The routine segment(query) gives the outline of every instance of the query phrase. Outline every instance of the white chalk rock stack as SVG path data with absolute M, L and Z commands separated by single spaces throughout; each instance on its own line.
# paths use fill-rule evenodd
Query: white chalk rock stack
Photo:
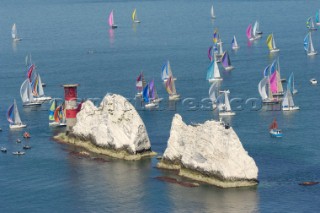
M 258 169 L 254 161 L 243 147 L 235 131 L 230 126 L 229 128 L 220 122 L 214 121 L 206 121 L 205 123 L 192 126 L 184 123 L 180 115 L 176 114 L 173 119 L 168 143 L 162 159 L 158 164 L 158 168 L 173 169 L 179 170 L 179 175 L 225 188 L 230 187 L 250 186 L 258 184 Z
M 134 155 L 140 155 L 155 155 L 155 153 L 151 151 L 151 144 L 144 123 L 132 104 L 126 99 L 123 96 L 115 94 L 107 94 L 101 102 L 99 107 L 97 107 L 89 100 L 83 103 L 80 112 L 78 112 L 76 125 L 73 128 L 73 130 L 67 137 L 71 143 L 84 147 L 90 151 L 96 152 L 130 160 L 135 160 Z

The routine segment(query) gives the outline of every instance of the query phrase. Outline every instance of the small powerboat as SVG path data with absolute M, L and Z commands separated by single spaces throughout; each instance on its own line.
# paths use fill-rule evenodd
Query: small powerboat
M 12 152 L 13 155 L 24 155 L 25 153 L 26 152 L 17 151 L 16 152 Z
M 282 130 L 280 129 L 271 129 L 270 131 L 270 135 L 273 137 L 282 137 L 283 135 Z
M 4 147 L 1 147 L 0 151 L 1 149 L 1 153 L 2 152 L 6 153 L 7 151 L 8 150 Z
M 24 144 L 23 149 L 31 149 L 31 146 L 27 145 L 25 145 Z
M 313 79 L 310 79 L 310 81 L 312 85 L 316 85 L 317 84 L 317 80 L 315 78 L 311 78 Z

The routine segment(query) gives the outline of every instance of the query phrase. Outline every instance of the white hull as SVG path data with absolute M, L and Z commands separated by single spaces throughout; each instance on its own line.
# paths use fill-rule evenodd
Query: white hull
M 138 20 L 134 20 L 134 23 L 140 23 L 140 21 Z
M 41 106 L 41 103 L 39 102 L 34 102 L 30 103 L 23 103 L 24 108 L 25 107 L 28 107 Z
M 278 52 L 281 50 L 279 49 L 273 49 L 269 51 L 271 52 L 269 53 L 273 53 Z
M 13 155 L 24 155 L 26 153 L 24 152 L 12 152 Z
M 288 107 L 282 107 L 282 110 L 285 111 L 290 111 L 299 110 L 301 109 L 297 106 L 292 106 Z
M 175 81 L 178 79 L 175 77 L 173 78 L 171 79 Z M 164 82 L 165 84 L 167 81 L 167 79 L 163 80 Z
M 317 84 L 317 80 L 316 79 L 312 79 L 310 80 L 311 84 L 316 85 Z
M 316 25 L 319 26 L 320 26 L 320 22 L 316 22 Z
M 14 42 L 23 40 L 20 38 L 14 38 L 13 40 Z
M 220 78 L 213 78 L 208 80 L 210 84 L 211 83 L 218 81 L 222 81 L 224 79 Z
M 52 98 L 48 96 L 42 96 L 44 97 L 34 98 L 35 103 L 36 102 L 42 103 L 50 100 L 52 99 Z
M 308 56 L 316 55 L 317 53 L 317 51 L 313 52 L 307 53 Z
M 180 95 L 176 94 L 175 95 L 171 95 L 169 96 L 169 100 L 179 100 L 180 99 Z
M 66 123 L 52 122 L 50 122 L 49 125 L 51 127 L 65 127 L 66 125 Z
M 149 104 L 145 104 L 145 108 L 149 109 L 156 108 L 158 105 L 154 103 L 147 103 Z
M 261 35 L 259 35 L 255 37 L 252 37 L 248 40 L 253 41 L 261 38 Z
M 15 125 L 17 124 L 10 124 L 9 127 L 11 129 L 19 129 L 24 128 L 28 125 L 23 124 Z
M 219 112 L 219 116 L 231 116 L 237 114 L 235 112 L 231 111 L 221 111 L 223 112 Z
M 164 99 L 162 98 L 158 98 L 151 101 L 154 103 L 158 103 L 162 101 Z
M 231 48 L 234 50 L 236 50 L 240 48 L 240 46 L 235 46 Z
M 296 89 L 294 89 L 292 93 L 293 95 L 299 92 L 298 91 L 297 89 Z
M 224 68 L 226 71 L 230 71 L 234 69 L 234 67 L 233 66 L 229 66 Z

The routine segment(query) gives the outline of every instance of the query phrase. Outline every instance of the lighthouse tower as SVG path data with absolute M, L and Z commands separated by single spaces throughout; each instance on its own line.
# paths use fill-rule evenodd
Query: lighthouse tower
M 63 84 L 64 90 L 65 99 L 66 115 L 67 133 L 71 131 L 72 131 L 72 127 L 76 124 L 76 116 L 78 111 L 77 98 L 77 87 L 80 85 L 76 84 L 65 84 L 64 86 Z

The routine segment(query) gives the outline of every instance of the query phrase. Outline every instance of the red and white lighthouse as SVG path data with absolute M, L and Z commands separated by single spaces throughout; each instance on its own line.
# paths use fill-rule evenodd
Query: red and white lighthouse
M 67 132 L 72 131 L 72 127 L 76 124 L 76 116 L 78 111 L 77 96 L 77 87 L 80 85 L 76 84 L 67 84 L 63 85 L 64 89 L 65 101 L 66 112 L 66 116 Z

